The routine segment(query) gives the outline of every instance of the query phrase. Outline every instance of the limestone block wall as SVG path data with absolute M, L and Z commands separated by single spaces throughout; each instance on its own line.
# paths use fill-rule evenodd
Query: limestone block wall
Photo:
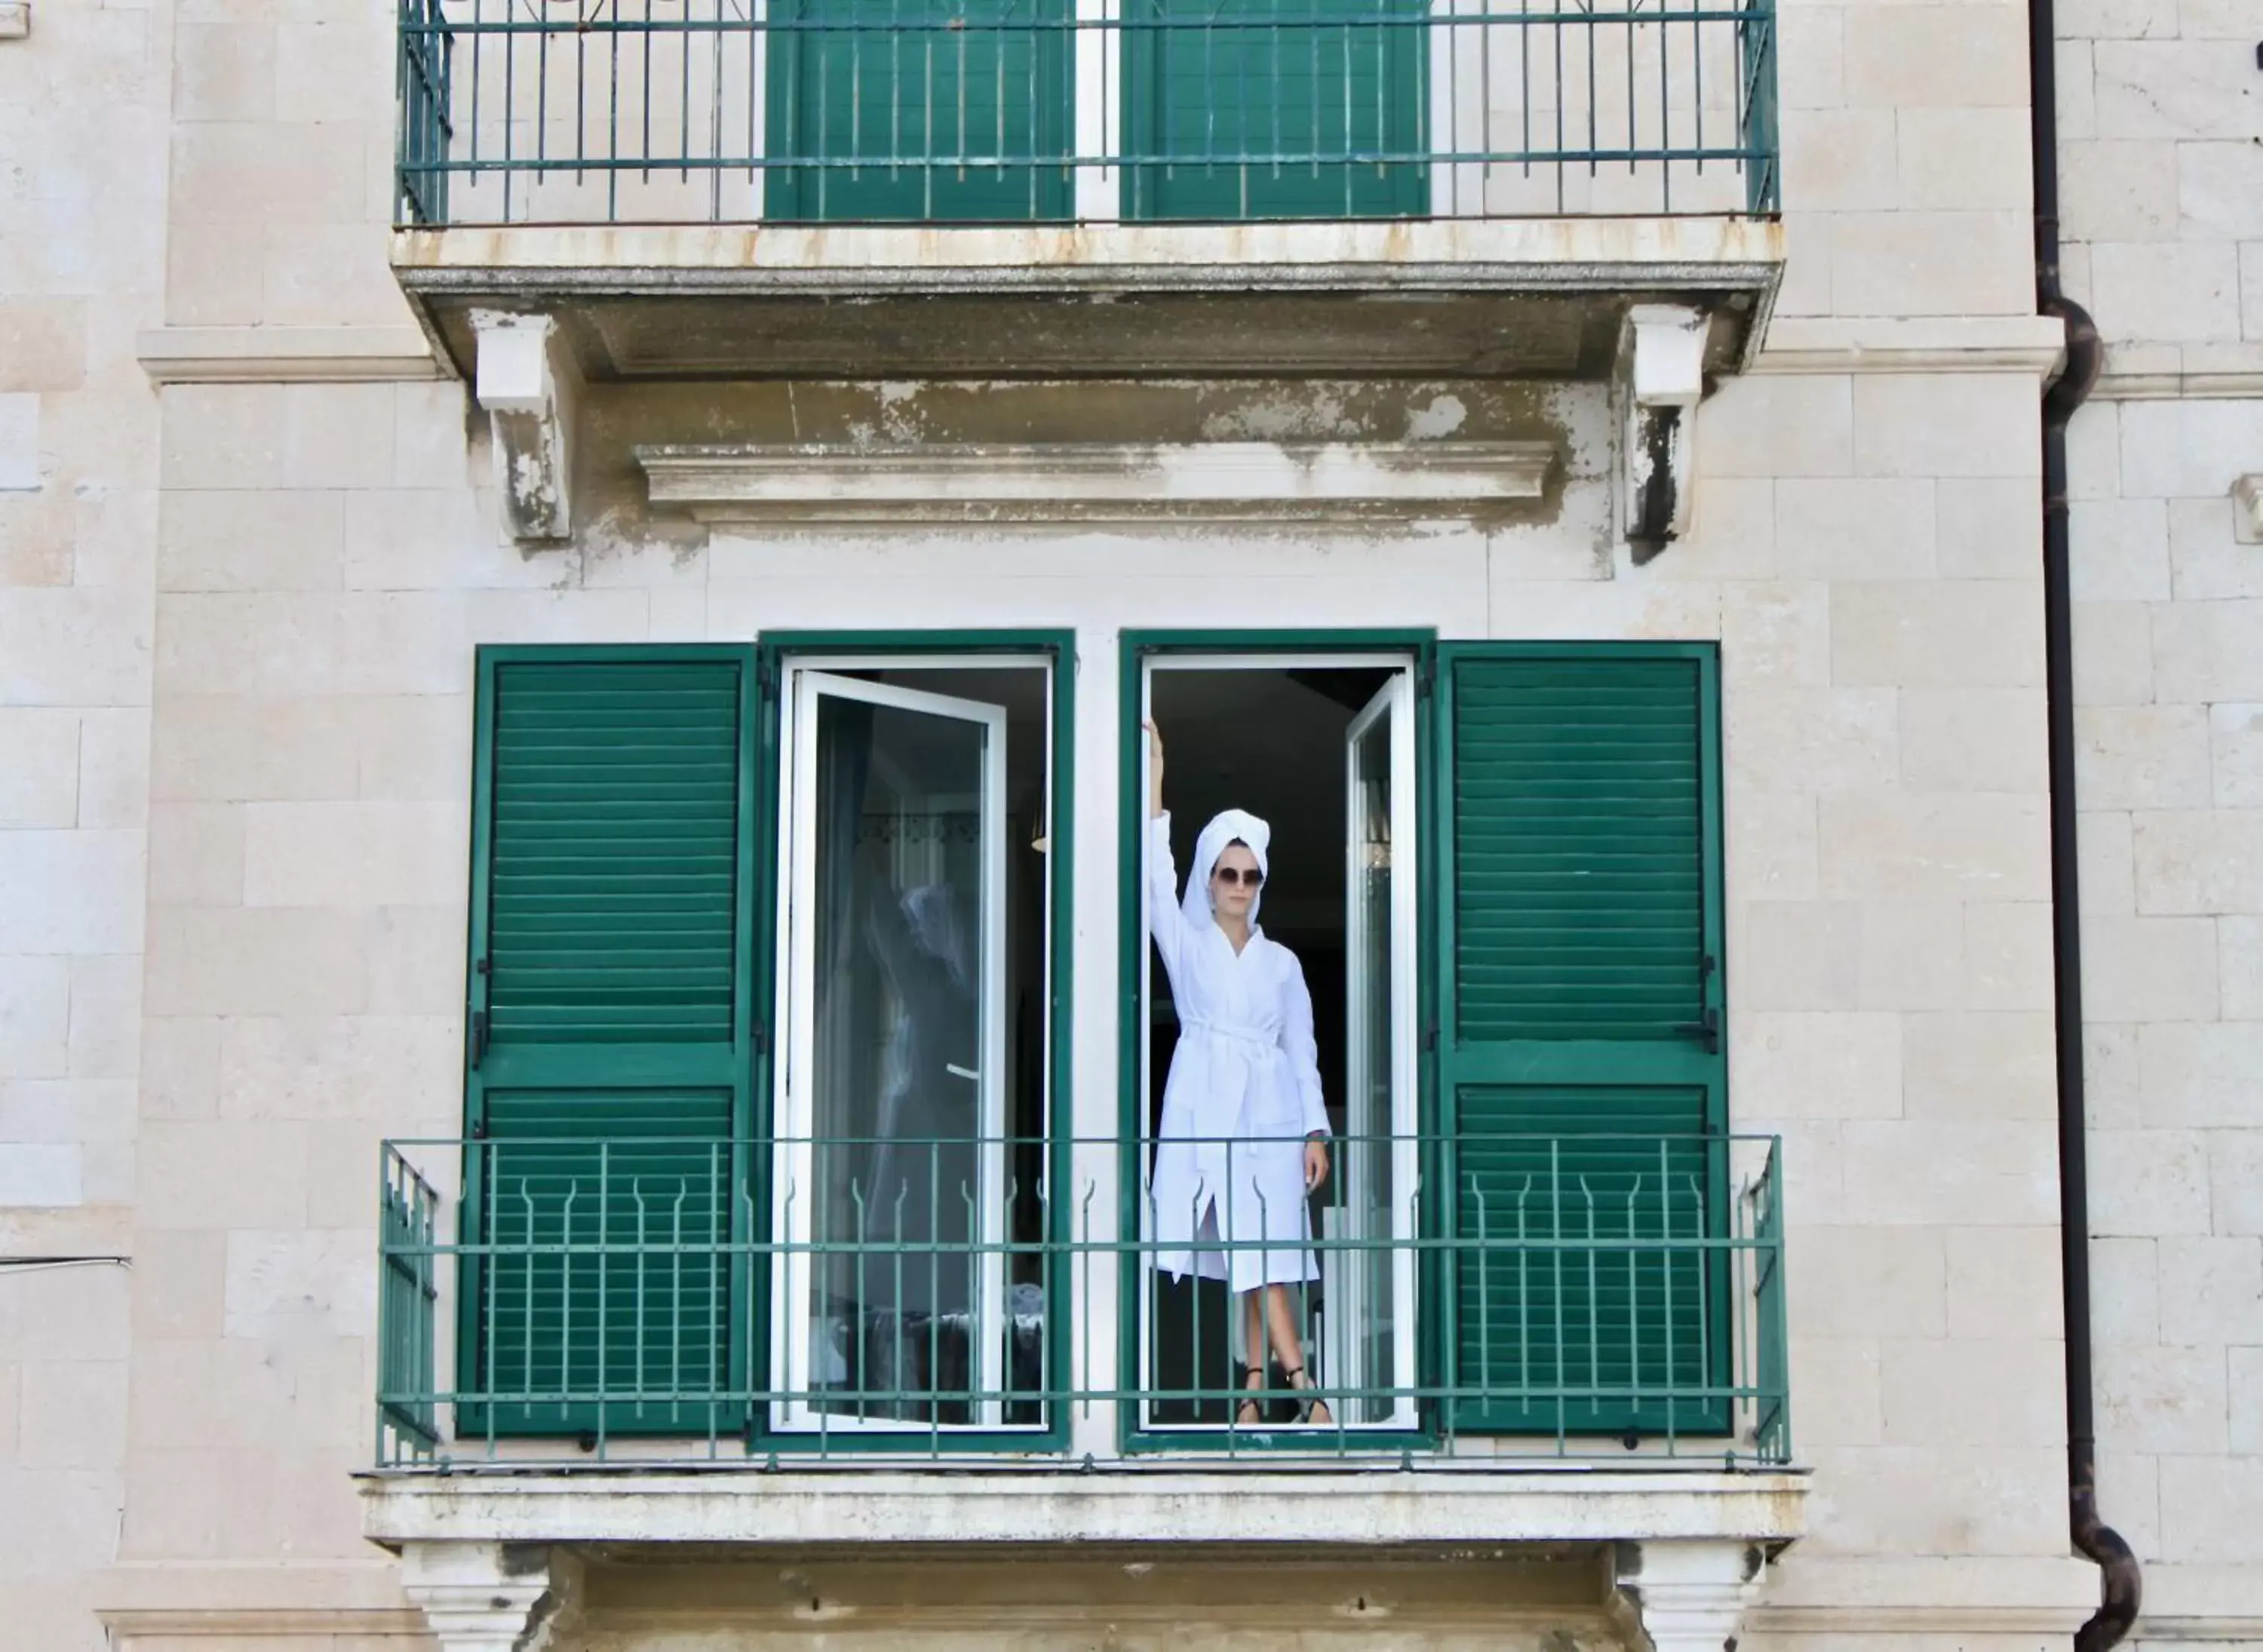
M 2018 315 L 2033 310 L 2025 6 L 2014 0 L 1939 4 L 1884 0 L 1812 5 L 1804 1 L 1778 8 L 1784 218 L 1791 252 L 1779 316 Z
M 2186 379 L 2213 380 L 2216 391 L 2255 395 L 2263 365 L 2263 75 L 2256 64 L 2257 16 L 2245 0 L 2078 0 L 2057 8 L 2064 275 L 2068 290 L 2091 309 L 2108 344 L 2108 378 L 2143 380 L 2151 390 L 2173 391 Z
M 2137 399 L 2093 404 L 2077 417 L 2072 467 L 2086 1001 L 2093 1148 L 2101 1484 L 2107 1511 L 2148 1562 L 2146 1633 L 2167 1641 L 2191 1619 L 2263 1620 L 2263 547 L 2235 540 L 2230 487 L 2235 474 L 2263 465 L 2263 402 Z
M 386 261 L 386 238 L 391 215 L 396 6 L 389 0 L 295 0 L 291 4 L 235 5 L 188 3 L 177 21 L 171 62 L 173 110 L 169 185 L 164 208 L 165 322 L 196 327 L 412 325 Z
M 2231 489 L 2239 475 L 2263 472 L 2263 90 L 2253 7 L 2202 0 L 2079 0 L 2059 7 L 2066 283 L 2095 315 L 2107 350 L 2100 395 L 2071 428 L 2087 1055 L 2093 1145 L 2101 1490 L 2108 1514 L 2148 1564 L 2144 1640 L 2263 1634 L 2263 547 L 2237 539 Z
M 40 1259 L 118 1257 L 129 1249 L 140 1025 L 158 421 L 157 398 L 134 360 L 132 340 L 161 303 L 170 29 L 165 13 L 143 3 L 35 5 L 29 35 L 0 40 L 0 1591 L 9 1645 L 98 1652 L 104 1636 L 88 1610 L 90 1576 L 114 1556 L 126 1444 L 128 1283 L 118 1262 Z

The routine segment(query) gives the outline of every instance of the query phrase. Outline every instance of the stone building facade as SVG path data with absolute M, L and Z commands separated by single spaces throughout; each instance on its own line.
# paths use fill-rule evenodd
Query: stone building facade
M 2093 1136 L 2101 1490 L 2107 1510 L 2145 1562 L 2147 1607 L 2138 1636 L 2163 1641 L 2250 1638 L 2263 1602 L 2253 1583 L 2259 1360 L 2258 1076 L 2263 1063 L 2257 1018 L 2259 794 L 2254 780 L 2263 565 L 2255 508 L 2263 432 L 2262 77 L 2255 72 L 2252 16 L 2188 4 L 2173 10 L 2072 7 L 2062 12 L 2059 49 L 2068 286 L 2094 317 L 2106 350 L 2098 388 L 2070 427 L 2089 1106 Z
M 2068 1546 L 2041 491 L 2041 396 L 2064 330 L 2035 315 L 2024 4 L 1789 1 L 1732 25 L 1761 61 L 1742 94 L 1687 62 L 1666 105 L 1772 134 L 1658 195 L 1675 163 L 1510 157 L 1580 96 L 1487 79 L 1449 47 L 1412 76 L 1432 113 L 1417 178 L 1335 221 L 1162 221 L 1121 206 L 1102 112 L 1118 9 L 1064 25 L 1072 225 L 748 227 L 706 185 L 663 179 L 611 225 L 531 173 L 517 211 L 404 203 L 402 24 L 494 25 L 502 10 L 368 0 L 34 0 L 0 6 L 0 1645 L 141 1652 L 640 1648 L 1902 1645 L 2014 1649 L 2071 1634 L 2097 1606 L 2098 1572 Z M 466 1167 L 502 1163 L 490 1035 L 509 1051 L 480 915 L 493 909 L 501 672 L 714 664 L 747 706 L 723 1134 L 750 1161 L 785 1151 L 792 1084 L 770 1050 L 820 1059 L 794 994 L 815 901 L 818 804 L 776 754 L 816 739 L 825 676 L 991 705 L 970 679 L 1000 663 L 1043 675 L 991 721 L 1035 796 L 1008 806 L 1050 924 L 1001 915 L 1036 972 L 1024 1047 L 998 1040 L 1032 1094 L 1049 1190 L 1038 1435 L 945 1452 L 939 1377 L 849 1450 L 823 1437 L 788 1203 L 746 1170 L 722 1185 L 749 1213 L 713 1286 L 758 1380 L 676 1388 L 709 1409 L 654 1438 L 617 1397 L 623 1378 L 557 1424 L 498 1426 L 514 1391 L 472 1347 L 503 1347 L 501 1311 L 479 1308 Z M 2259 94 L 2247 18 L 2201 3 L 2065 6 L 2058 20 L 2068 290 L 2107 344 L 2104 374 L 2071 430 L 2100 1499 L 2145 1564 L 2139 1635 L 2164 1644 L 2263 1636 L 2250 1519 L 2263 1448 L 2263 470 Z M 1482 1097 L 1546 1074 L 1587 1098 L 1505 1117 L 1584 1152 L 1580 1110 L 1672 1090 L 1703 1098 L 1704 1237 L 1610 1252 L 1708 1294 L 1712 1341 L 1636 1393 L 1621 1425 L 1569 1430 L 1562 1337 L 1554 1389 L 1495 1382 L 1540 1333 L 1447 1351 L 1498 1297 L 1484 1268 L 1585 1250 L 1377 1206 L 1411 1323 L 1397 1351 L 1359 1355 L 1408 1426 L 1163 1438 L 1138 1261 L 1139 1048 L 1158 1002 L 1137 941 L 1140 699 L 1293 670 L 1397 696 L 1387 709 L 1397 838 L 1426 880 L 1394 888 L 1382 1022 L 1395 1066 L 1343 1035 L 1325 1080 L 1341 1133 L 1352 1061 L 1390 1093 L 1384 1131 L 1449 1156 L 1482 1137 Z M 1486 801 L 1452 709 L 1539 662 L 1688 661 L 1696 1012 L 1718 1015 L 1614 1068 L 1453 1067 L 1476 988 L 1428 881 L 1481 860 Z M 1189 809 L 1305 701 L 1222 697 L 1169 723 Z M 1268 895 L 1311 965 L 1357 923 L 1339 897 L 1297 904 L 1298 879 L 1351 878 L 1292 845 Z M 459 34 L 449 145 L 486 141 Z M 719 58 L 638 112 L 728 101 Z M 656 1256 L 593 1243 L 649 1299 Z M 557 103 L 496 123 L 523 145 L 566 119 Z

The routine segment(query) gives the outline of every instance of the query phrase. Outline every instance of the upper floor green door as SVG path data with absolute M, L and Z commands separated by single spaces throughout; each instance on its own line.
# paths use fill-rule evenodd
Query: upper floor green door
M 1059 218 L 1068 210 L 1071 52 L 1067 0 L 780 0 L 770 12 L 767 97 L 769 155 L 800 163 L 774 167 L 767 179 L 766 217 L 784 221 L 1008 222 Z
M 1335 219 L 1421 214 L 1427 204 L 1425 0 L 1124 0 L 1124 210 L 1131 218 L 1211 221 Z

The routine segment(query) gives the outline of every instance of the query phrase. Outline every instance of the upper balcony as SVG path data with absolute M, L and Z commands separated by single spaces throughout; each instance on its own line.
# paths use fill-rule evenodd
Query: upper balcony
M 1598 378 L 1612 367 L 1626 308 L 1642 300 L 1690 306 L 1712 320 L 1709 360 L 1730 372 L 1754 348 L 1780 268 L 1774 0 L 1616 0 L 1562 8 L 1530 0 L 401 0 L 395 272 L 441 346 L 468 370 L 477 309 L 560 314 L 582 373 L 602 379 L 907 373 L 1066 374 L 1296 371 Z

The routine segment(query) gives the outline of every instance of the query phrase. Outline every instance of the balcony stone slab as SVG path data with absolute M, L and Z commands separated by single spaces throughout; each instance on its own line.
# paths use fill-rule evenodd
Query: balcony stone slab
M 1289 1470 L 1144 1469 L 1124 1471 L 959 1469 L 714 1470 L 698 1473 L 509 1472 L 374 1474 L 361 1482 L 365 1535 L 387 1547 L 430 1543 L 750 1545 L 1291 1544 L 1409 1545 L 1717 1542 L 1774 1551 L 1802 1535 L 1807 1477 L 1797 1472 L 1747 1473 L 1358 1469 L 1337 1465 Z
M 459 226 L 395 231 L 393 269 L 442 357 L 467 374 L 476 357 L 473 310 L 554 315 L 583 374 L 594 381 L 720 377 L 1165 375 L 1291 372 L 1603 380 L 1613 369 L 1627 310 L 1639 302 L 1685 305 L 1703 317 L 1708 371 L 1741 372 L 1756 351 L 1783 265 L 1783 230 L 1772 221 L 1721 218 L 1565 219 L 1022 227 Z
M 1159 1560 L 1240 1563 L 1328 1560 L 1348 1572 L 1371 1560 L 1452 1569 L 1476 1561 L 1499 1588 L 1501 1563 L 1574 1580 L 1591 1564 L 1594 1583 L 1569 1599 L 1499 1602 L 1520 1627 L 1556 1626 L 1544 1645 L 1579 1644 L 1562 1627 L 1576 1620 L 1651 1652 L 1732 1652 L 1772 1556 L 1799 1533 L 1803 1487 L 1797 1474 L 1492 1475 L 1284 1474 L 881 1473 L 373 1479 L 363 1488 L 367 1534 L 402 1555 L 404 1589 L 445 1652 L 504 1652 L 539 1642 L 541 1624 L 578 1618 L 588 1603 L 588 1562 L 633 1566 L 639 1560 L 727 1565 L 760 1548 L 811 1594 L 810 1614 L 858 1614 L 862 1605 L 828 1601 L 812 1576 L 844 1562 L 869 1578 L 871 1567 L 947 1559 L 997 1566 L 1077 1557 L 1139 1577 Z

